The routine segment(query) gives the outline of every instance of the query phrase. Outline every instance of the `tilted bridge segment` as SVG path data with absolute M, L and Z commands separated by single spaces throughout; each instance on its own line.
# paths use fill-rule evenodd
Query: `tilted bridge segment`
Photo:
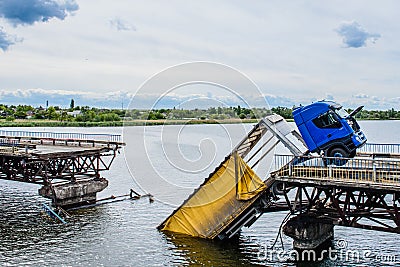
M 70 207 L 88 204 L 96 201 L 96 194 L 108 186 L 108 181 L 101 176 L 100 172 L 109 169 L 118 152 L 124 144 L 120 135 L 98 134 L 66 133 L 11 131 L 0 130 L 0 179 L 12 180 L 21 182 L 34 183 L 44 185 L 39 190 L 39 194 L 52 200 L 52 204 L 56 206 Z
M 261 215 L 277 211 L 287 210 L 292 217 L 283 225 L 283 232 L 294 239 L 293 246 L 298 249 L 314 249 L 333 238 L 335 224 L 336 225 L 395 233 L 400 234 L 400 145 L 374 144 L 366 144 L 353 159 L 331 158 L 311 155 L 304 146 L 300 134 L 295 130 L 280 116 L 273 114 L 261 120 L 215 170 L 194 193 L 164 221 L 157 228 L 166 232 L 178 232 L 208 239 L 229 239 L 239 233 L 242 227 L 250 227 Z M 260 185 L 260 179 L 253 170 L 268 157 L 272 157 L 274 169 Z M 293 155 L 276 155 L 275 148 L 281 142 Z
M 275 181 L 273 194 L 279 198 L 283 198 L 292 215 L 296 215 L 283 228 L 284 233 L 293 238 L 295 247 L 306 249 L 320 244 L 313 239 L 324 241 L 333 237 L 333 226 L 336 225 L 388 232 L 400 234 L 400 162 L 397 154 L 390 154 L 391 158 L 365 158 L 365 154 L 359 153 L 358 157 L 348 160 L 346 164 L 342 166 L 331 165 L 325 166 L 320 157 L 296 157 L 277 171 L 273 172 L 271 176 Z M 277 156 L 278 160 L 286 160 L 287 157 Z M 313 238 L 313 234 L 319 232 L 318 238 Z M 295 161 L 304 163 L 292 165 Z

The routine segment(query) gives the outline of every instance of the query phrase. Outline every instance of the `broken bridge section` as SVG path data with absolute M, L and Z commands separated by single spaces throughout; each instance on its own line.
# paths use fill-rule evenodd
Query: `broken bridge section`
M 92 203 L 96 201 L 96 193 L 101 191 L 108 186 L 108 181 L 100 176 L 101 171 L 108 170 L 121 147 L 125 145 L 121 140 L 121 135 L 96 134 L 64 133 L 13 131 L 8 131 L 0 130 L 0 179 L 4 179 L 44 185 L 39 191 L 39 195 L 52 199 L 52 205 L 68 208 Z
M 311 154 L 305 149 L 301 149 L 302 137 L 280 116 L 273 114 L 261 120 L 203 183 L 198 189 L 158 227 L 159 230 L 177 232 L 208 239 L 217 239 L 222 240 L 231 238 L 238 233 L 243 226 L 249 227 L 264 213 L 279 211 L 289 211 L 288 220 L 283 222 L 283 232 L 293 238 L 293 247 L 299 250 L 318 249 L 330 242 L 334 235 L 334 225 L 388 232 L 400 234 L 400 144 L 366 144 L 354 158 L 332 158 Z M 252 170 L 267 163 L 262 160 L 271 156 L 275 159 L 274 170 L 267 175 L 263 185 L 260 184 L 260 177 Z M 274 150 L 280 142 L 290 151 L 292 155 L 278 155 Z
M 279 115 L 273 114 L 261 120 L 210 175 L 199 188 L 195 190 L 183 204 L 178 208 L 163 222 L 158 226 L 158 230 L 176 232 L 209 239 L 228 239 L 232 237 L 244 226 L 250 226 L 262 213 L 264 209 L 270 205 L 272 196 L 269 190 L 274 182 L 272 176 L 263 182 L 253 170 L 264 159 L 274 154 L 274 149 L 281 141 L 295 156 L 304 154 L 289 137 L 302 142 L 301 136 Z

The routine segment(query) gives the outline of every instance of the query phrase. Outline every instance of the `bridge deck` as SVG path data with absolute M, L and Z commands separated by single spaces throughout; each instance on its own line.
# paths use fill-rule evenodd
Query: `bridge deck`
M 284 181 L 297 182 L 320 185 L 345 186 L 357 188 L 366 188 L 382 190 L 400 191 L 400 161 L 394 158 L 387 159 L 355 158 L 344 160 L 342 166 L 338 166 L 334 164 L 339 159 L 334 159 L 306 156 L 299 157 L 290 157 L 292 160 L 281 168 L 271 174 L 276 180 Z M 279 155 L 275 157 L 280 162 L 287 161 L 289 157 Z M 325 164 L 330 161 L 333 164 Z
M 17 157 L 24 157 L 49 158 L 70 156 L 86 154 L 100 153 L 105 151 L 116 150 L 125 145 L 120 139 L 120 135 L 112 135 L 100 134 L 96 135 L 92 134 L 64 133 L 33 132 L 19 131 L 5 131 L 1 130 L 0 134 L 8 134 L 6 135 L 0 135 L 0 156 Z M 10 134 L 15 134 L 15 136 L 11 136 Z
M 298 183 L 304 185 L 312 185 L 314 186 L 319 185 L 337 187 L 343 187 L 364 189 L 368 189 L 381 190 L 389 192 L 400 192 L 400 185 L 398 184 L 387 183 L 377 182 L 370 182 L 362 181 L 360 182 L 347 180 L 327 178 L 317 177 L 297 177 L 281 176 L 275 178 L 276 181 L 285 182 Z
M 71 133 L 65 132 L 61 133 L 55 132 L 51 132 L 29 131 L 5 130 L 0 130 L 0 138 L 26 139 L 48 139 L 71 140 L 96 140 L 97 142 L 101 141 L 110 142 L 121 142 L 121 135 L 117 134 L 95 134 L 75 133 Z
M 106 147 L 99 147 L 65 146 L 38 145 L 31 149 L 25 150 L 24 148 L 20 148 L 4 147 L 0 148 L 0 156 L 9 156 L 36 158 L 50 158 L 70 156 L 80 154 L 90 154 L 95 153 L 102 152 L 106 150 L 111 150 Z
M 120 135 L 92 134 L 64 133 L 30 132 L 20 131 L 0 131 L 0 179 L 6 179 L 32 183 L 49 184 L 54 180 L 75 181 L 82 178 L 100 177 L 100 171 L 104 170 L 108 170 L 116 155 L 116 151 L 125 145 L 120 139 Z M 10 135 L 15 133 L 15 137 Z M 92 139 L 96 137 L 100 139 Z

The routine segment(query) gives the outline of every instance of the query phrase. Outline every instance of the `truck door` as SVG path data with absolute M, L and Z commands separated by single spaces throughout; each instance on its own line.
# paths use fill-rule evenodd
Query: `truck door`
M 343 126 L 338 115 L 331 110 L 328 111 L 309 121 L 307 127 L 316 144 L 320 148 L 326 144 L 333 140 L 342 138 L 348 135 L 348 131 Z

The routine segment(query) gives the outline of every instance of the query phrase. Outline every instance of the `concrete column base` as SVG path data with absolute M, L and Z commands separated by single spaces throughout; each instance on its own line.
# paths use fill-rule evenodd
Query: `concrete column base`
M 303 214 L 295 217 L 291 219 L 284 225 L 283 230 L 284 234 L 292 238 L 293 240 L 293 247 L 298 250 L 320 250 L 322 246 L 326 247 L 326 244 L 332 240 L 334 236 L 334 225 L 327 223 L 322 222 L 316 218 L 307 214 L 303 215 Z
M 66 183 L 62 184 L 58 184 L 50 186 L 44 186 L 39 189 L 39 195 L 53 200 L 52 204 L 55 206 L 59 206 L 65 208 L 77 207 L 83 205 L 92 204 L 96 202 L 96 194 L 104 189 L 108 186 L 108 181 L 104 178 L 96 178 L 92 179 Z

